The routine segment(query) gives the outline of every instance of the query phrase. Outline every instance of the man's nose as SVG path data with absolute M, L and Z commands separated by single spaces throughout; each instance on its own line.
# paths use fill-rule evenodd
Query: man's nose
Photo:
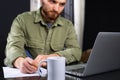
M 59 4 L 56 4 L 54 7 L 54 11 L 58 12 L 59 10 Z

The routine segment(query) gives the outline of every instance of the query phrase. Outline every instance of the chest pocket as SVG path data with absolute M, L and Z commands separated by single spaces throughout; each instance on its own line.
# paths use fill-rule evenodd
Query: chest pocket
M 64 43 L 56 42 L 51 42 L 51 46 L 52 50 L 56 51 L 60 51 L 64 49 Z
M 58 29 L 54 30 L 54 35 L 53 33 L 50 45 L 53 51 L 59 51 L 64 50 L 64 47 L 67 36 L 67 32 L 64 32 L 64 30 L 60 28 L 61 29 L 56 28 Z

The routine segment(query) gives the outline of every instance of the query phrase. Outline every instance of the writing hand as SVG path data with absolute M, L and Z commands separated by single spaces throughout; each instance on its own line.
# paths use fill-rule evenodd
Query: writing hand
M 19 68 L 22 73 L 33 73 L 37 71 L 37 67 L 35 65 L 34 67 L 33 61 L 34 60 L 28 57 L 26 58 L 19 57 L 15 62 L 15 64 L 14 62 L 15 67 Z

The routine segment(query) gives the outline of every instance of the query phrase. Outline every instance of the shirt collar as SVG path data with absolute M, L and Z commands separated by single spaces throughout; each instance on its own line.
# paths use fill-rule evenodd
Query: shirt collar
M 41 22 L 44 26 L 45 25 L 47 24 L 43 21 L 40 11 L 40 9 L 38 9 L 35 14 L 35 21 L 33 22 L 37 23 Z M 61 16 L 59 16 L 54 23 L 53 26 L 62 26 L 63 24 L 62 19 L 61 21 Z

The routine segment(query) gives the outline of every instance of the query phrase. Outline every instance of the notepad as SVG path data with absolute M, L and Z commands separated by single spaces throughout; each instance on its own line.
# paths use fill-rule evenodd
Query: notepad
M 23 77 L 36 76 L 40 76 L 40 73 L 39 75 L 38 71 L 35 73 L 31 74 L 27 74 L 20 72 L 20 70 L 16 68 L 4 67 L 3 68 L 4 78 L 10 78 Z M 43 73 L 46 74 L 47 74 L 46 70 L 43 70 Z M 42 69 L 41 68 L 41 70 L 42 70 Z

